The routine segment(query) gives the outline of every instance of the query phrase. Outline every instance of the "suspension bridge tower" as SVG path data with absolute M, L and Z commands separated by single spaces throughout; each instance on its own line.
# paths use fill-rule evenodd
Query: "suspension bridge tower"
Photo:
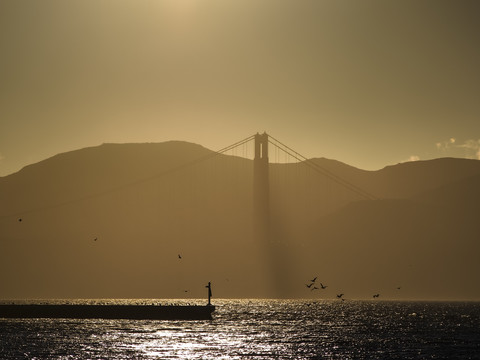
M 254 179 L 253 190 L 254 202 L 253 200 L 254 210 L 253 214 L 254 218 L 254 227 L 255 235 L 259 241 L 269 243 L 270 228 L 270 215 L 269 192 L 269 171 L 268 148 L 268 135 L 265 131 L 262 135 L 258 133 L 254 136 L 255 147 L 254 166 Z

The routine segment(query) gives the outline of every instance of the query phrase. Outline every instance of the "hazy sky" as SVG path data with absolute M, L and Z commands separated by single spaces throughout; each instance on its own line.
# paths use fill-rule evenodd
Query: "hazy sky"
M 447 156 L 480 158 L 480 29 L 478 1 L 405 1 L 240 0 L 104 1 L 0 0 L 0 176 L 12 173 L 24 166 L 63 152 L 108 142 L 158 142 L 170 140 L 187 140 L 216 150 L 257 132 L 267 131 L 305 156 L 333 158 L 363 169 L 376 169 L 410 159 L 426 159 Z

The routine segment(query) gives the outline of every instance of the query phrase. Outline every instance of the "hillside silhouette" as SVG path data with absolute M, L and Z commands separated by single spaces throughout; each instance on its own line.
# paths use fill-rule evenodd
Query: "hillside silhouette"
M 216 153 L 201 146 L 185 142 L 172 141 L 163 143 L 135 144 L 108 144 L 64 153 L 26 167 L 17 173 L 0 178 L 0 298 L 126 297 L 149 298 L 204 297 L 204 283 L 212 281 L 216 295 L 223 297 L 270 297 L 267 254 L 254 239 L 252 222 L 253 194 L 253 160 Z M 333 298 L 336 290 L 351 298 L 369 298 L 374 291 L 391 298 L 454 299 L 480 299 L 480 289 L 475 278 L 480 269 L 475 257 L 478 252 L 478 214 L 480 162 L 475 160 L 445 159 L 399 164 L 376 171 L 364 171 L 333 160 L 321 158 L 311 160 L 322 168 L 375 196 L 376 200 L 368 200 L 301 164 L 270 164 L 271 226 L 278 251 L 272 252 L 282 266 L 278 274 L 283 284 L 280 296 Z M 316 293 L 305 290 L 304 281 L 315 275 L 320 276 L 329 288 Z

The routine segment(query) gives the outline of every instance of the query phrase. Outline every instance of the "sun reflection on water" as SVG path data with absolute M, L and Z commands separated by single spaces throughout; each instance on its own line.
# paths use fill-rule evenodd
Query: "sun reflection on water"
M 0 347 L 4 359 L 30 358 L 47 359 L 51 358 L 62 359 L 82 358 L 97 359 L 236 359 L 341 359 L 345 358 L 376 359 L 391 358 L 393 353 L 398 358 L 444 358 L 455 351 L 459 358 L 480 352 L 480 304 L 442 303 L 351 302 L 286 300 L 216 300 L 217 309 L 211 321 L 102 320 L 46 319 L 0 319 Z

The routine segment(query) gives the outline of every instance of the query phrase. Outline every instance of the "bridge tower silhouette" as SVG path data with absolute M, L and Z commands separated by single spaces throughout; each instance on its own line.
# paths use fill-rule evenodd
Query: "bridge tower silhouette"
M 254 142 L 255 146 L 254 159 L 253 184 L 253 203 L 254 207 L 253 211 L 254 221 L 254 230 L 256 239 L 267 244 L 270 240 L 270 201 L 269 172 L 268 143 L 268 135 L 265 131 L 262 135 L 258 133 L 254 135 Z

